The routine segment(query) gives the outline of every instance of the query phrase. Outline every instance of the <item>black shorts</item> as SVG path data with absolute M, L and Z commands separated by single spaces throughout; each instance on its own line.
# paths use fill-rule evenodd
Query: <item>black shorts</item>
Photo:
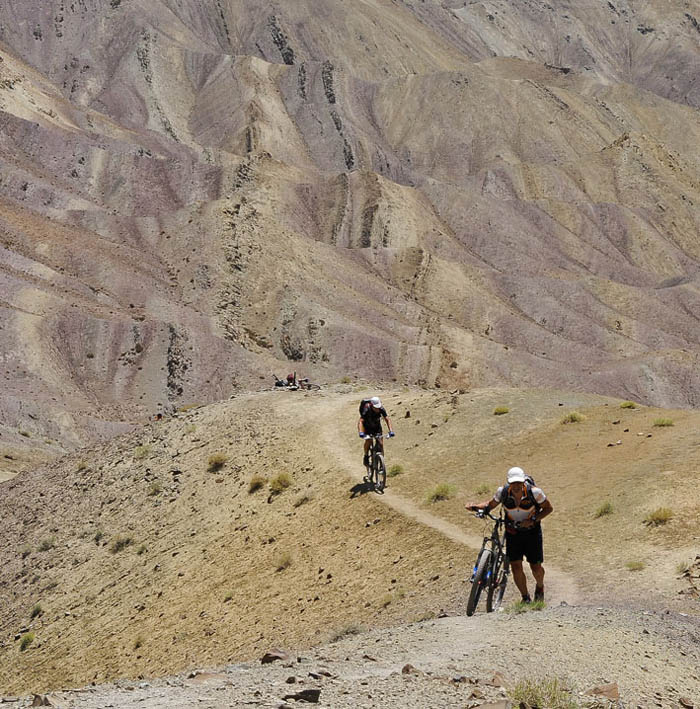
M 543 562 L 543 541 L 541 525 L 537 524 L 533 529 L 519 530 L 513 534 L 509 533 L 506 534 L 506 547 L 507 555 L 510 561 L 522 561 L 525 556 L 530 564 L 538 564 Z

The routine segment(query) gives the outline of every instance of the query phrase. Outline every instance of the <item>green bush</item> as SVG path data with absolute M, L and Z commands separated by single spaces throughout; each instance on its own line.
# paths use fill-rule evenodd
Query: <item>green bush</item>
M 24 651 L 31 645 L 35 638 L 35 633 L 31 632 L 23 634 L 20 640 L 20 651 Z
M 515 614 L 519 614 L 531 611 L 542 611 L 546 606 L 545 601 L 541 600 L 527 602 L 522 600 L 512 604 L 506 608 L 506 612 Z
M 498 416 L 499 415 L 503 415 L 509 413 L 509 407 L 503 406 L 499 406 L 494 409 L 493 414 Z
M 637 408 L 637 404 L 635 402 L 631 401 L 625 401 L 620 404 L 620 408 L 627 409 L 633 409 Z
M 162 490 L 162 484 L 158 481 L 153 481 L 149 487 L 148 496 L 155 496 L 159 494 Z
M 633 571 L 639 571 L 645 568 L 645 563 L 642 561 L 628 561 L 625 565 L 628 570 Z
M 574 411 L 566 415 L 562 420 L 562 424 L 577 423 L 584 421 L 585 417 L 581 413 Z
M 596 511 L 594 515 L 595 518 L 598 518 L 609 515 L 613 513 L 613 504 L 609 501 L 604 502 Z
M 433 503 L 450 499 L 454 494 L 455 490 L 453 486 L 446 483 L 440 483 L 428 493 L 427 500 L 429 503 Z
M 52 537 L 47 539 L 45 539 L 39 544 L 38 551 L 43 552 L 47 551 L 51 549 L 55 546 L 55 541 Z
M 490 493 L 493 491 L 491 486 L 485 483 L 481 483 L 475 490 L 475 494 L 481 495 L 485 495 Z
M 670 427 L 674 425 L 673 420 L 669 418 L 659 418 L 654 420 L 653 426 L 658 427 Z
M 146 458 L 150 454 L 151 450 L 150 445 L 140 445 L 135 448 L 133 455 L 135 459 L 140 460 Z
M 41 605 L 39 603 L 35 604 L 30 613 L 30 618 L 33 619 L 43 614 L 43 610 Z

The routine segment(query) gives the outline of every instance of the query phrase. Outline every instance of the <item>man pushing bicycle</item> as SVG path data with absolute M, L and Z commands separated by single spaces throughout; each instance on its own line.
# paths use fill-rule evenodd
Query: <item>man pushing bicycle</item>
M 536 582 L 534 597 L 535 601 L 544 600 L 543 538 L 540 521 L 553 511 L 553 507 L 542 490 L 534 485 L 534 480 L 518 467 L 508 469 L 506 485 L 499 487 L 492 499 L 484 503 L 468 503 L 465 508 L 486 513 L 502 503 L 506 514 L 506 551 L 512 570 L 514 581 L 522 596 L 523 602 L 532 602 L 527 587 L 527 582 L 523 567 L 523 558 L 526 556 Z

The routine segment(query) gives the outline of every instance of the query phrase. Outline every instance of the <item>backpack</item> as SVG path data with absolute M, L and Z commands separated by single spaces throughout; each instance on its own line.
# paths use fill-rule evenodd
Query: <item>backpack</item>
M 532 503 L 535 508 L 535 512 L 538 513 L 541 509 L 541 504 L 537 502 L 531 488 L 535 487 L 535 482 L 532 476 L 526 474 L 525 479 L 526 496 Z M 501 494 L 501 502 L 503 503 L 509 496 L 509 488 L 510 486 L 507 482 L 503 487 Z
M 361 416 L 365 413 L 366 406 L 371 404 L 371 399 L 362 399 L 359 406 L 359 412 Z

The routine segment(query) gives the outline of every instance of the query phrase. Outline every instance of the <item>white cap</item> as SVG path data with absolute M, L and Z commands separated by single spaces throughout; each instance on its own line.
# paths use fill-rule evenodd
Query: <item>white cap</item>
M 383 406 L 379 397 L 376 396 L 371 398 L 371 403 L 374 408 L 380 408 Z
M 525 482 L 526 477 L 523 469 L 519 467 L 513 467 L 508 470 L 507 475 L 507 484 L 518 482 Z

